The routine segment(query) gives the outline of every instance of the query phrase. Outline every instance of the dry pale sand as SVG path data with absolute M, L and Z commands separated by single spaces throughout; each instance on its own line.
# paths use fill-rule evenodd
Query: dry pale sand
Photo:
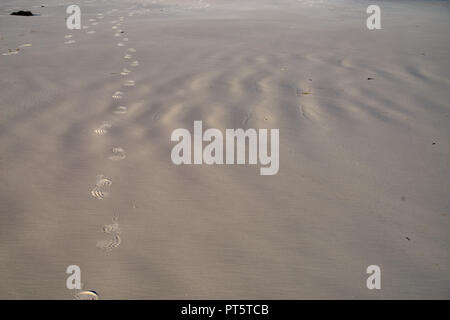
M 382 11 L 382 30 L 370 31 L 366 28 L 366 8 L 372 1 L 220 0 L 122 1 L 80 1 L 83 30 L 68 30 L 65 26 L 65 9 L 72 1 L 45 0 L 43 8 L 39 2 L 1 0 L 0 11 L 0 299 L 72 299 L 75 293 L 65 288 L 67 265 L 80 265 L 84 288 L 97 291 L 102 299 L 222 298 L 251 299 L 359 298 L 370 299 L 450 298 L 450 194 L 450 102 L 450 5 L 448 1 L 378 1 Z M 206 128 L 280 128 L 280 170 L 276 176 L 260 176 L 258 166 L 175 166 L 170 159 L 172 130 L 180 127 L 192 130 L 193 120 L 202 120 Z M 382 290 L 366 289 L 366 267 L 375 264 L 382 268 Z M 10 17 L 9 12 L 20 9 L 41 13 L 34 17 Z

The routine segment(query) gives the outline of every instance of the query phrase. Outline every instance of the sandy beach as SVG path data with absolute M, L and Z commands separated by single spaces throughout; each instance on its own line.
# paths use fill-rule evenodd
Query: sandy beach
M 0 299 L 75 299 L 78 293 L 66 287 L 68 265 L 80 266 L 83 290 L 95 290 L 101 299 L 450 299 L 450 1 L 264 0 L 136 0 L 46 1 L 2 0 L 0 10 Z M 260 165 L 175 165 L 171 160 L 171 133 L 178 128 L 193 130 L 194 121 L 201 121 L 206 128 L 279 129 L 279 171 L 273 175 L 260 175 Z M 366 24 L 368 5 L 380 5 L 382 29 L 369 31 Z M 66 8 L 75 3 L 81 8 L 81 29 L 68 30 Z M 381 290 L 368 290 L 366 268 L 372 264 L 381 268 Z M 12 16 L 18 10 L 31 10 L 36 16 Z

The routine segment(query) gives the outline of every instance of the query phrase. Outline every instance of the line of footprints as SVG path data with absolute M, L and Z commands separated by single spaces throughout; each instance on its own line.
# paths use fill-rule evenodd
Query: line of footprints
M 112 223 L 104 225 L 102 230 L 109 238 L 105 240 L 98 241 L 97 247 L 108 251 L 119 247 L 122 242 L 120 228 L 117 215 L 112 219 Z M 109 191 L 112 185 L 112 180 L 103 174 L 97 176 L 95 185 L 91 191 L 91 196 L 98 200 L 105 200 L 109 195 Z M 131 68 L 139 66 L 139 62 L 135 60 L 129 63 L 128 60 L 132 59 L 136 49 L 132 48 L 128 48 L 123 57 L 128 65 L 119 74 L 125 77 L 127 76 L 132 72 L 127 67 Z M 108 159 L 112 161 L 120 161 L 126 158 L 125 150 L 121 147 L 114 147 Z M 98 136 L 105 136 L 112 127 L 112 123 L 108 121 L 104 121 L 94 130 L 94 134 Z M 115 38 L 123 35 L 124 31 L 119 28 L 124 20 L 124 17 L 119 17 L 119 20 L 112 21 Z M 117 115 L 123 115 L 127 113 L 128 109 L 126 106 L 118 104 L 112 112 Z M 117 90 L 111 96 L 114 101 L 121 101 L 124 97 L 124 92 Z M 135 86 L 135 80 L 124 79 L 123 87 L 130 87 Z M 125 42 L 129 40 L 127 37 L 123 37 L 116 45 L 120 47 L 125 46 Z M 95 19 L 91 19 L 92 25 L 96 25 Z M 104 16 L 99 14 L 100 18 Z

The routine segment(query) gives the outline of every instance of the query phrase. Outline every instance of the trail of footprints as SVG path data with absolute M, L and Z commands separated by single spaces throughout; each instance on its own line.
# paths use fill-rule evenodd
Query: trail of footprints
M 112 223 L 104 225 L 102 231 L 110 237 L 105 240 L 98 241 L 97 247 L 109 251 L 118 247 L 122 244 L 121 232 L 118 221 L 118 217 L 114 217 Z M 112 185 L 112 180 L 104 175 L 98 175 L 96 182 L 91 191 L 91 196 L 98 200 L 104 200 L 109 196 L 109 192 Z M 126 158 L 126 154 L 124 148 L 118 146 L 111 148 L 111 152 L 107 159 L 115 162 L 124 160 Z M 94 131 L 95 135 L 99 136 L 103 136 L 107 134 L 112 125 L 110 121 L 103 121 Z M 124 17 L 119 17 L 119 19 L 111 22 L 114 24 L 112 27 L 115 37 L 119 37 L 125 32 L 118 28 L 124 20 Z M 132 72 L 126 67 L 134 67 L 139 65 L 139 61 L 134 60 L 119 73 L 123 76 L 127 76 Z M 117 105 L 113 111 L 114 115 L 123 115 L 128 112 L 128 108 L 123 105 Z M 136 49 L 130 48 L 125 52 L 123 57 L 126 61 L 133 58 L 133 54 L 136 53 Z M 122 100 L 124 97 L 124 92 L 117 90 L 112 94 L 111 98 L 114 100 Z M 132 87 L 136 84 L 134 80 L 126 79 L 123 83 L 123 87 Z M 123 37 L 117 44 L 117 46 L 122 47 L 129 41 L 129 37 Z M 96 25 L 96 19 L 90 19 L 91 25 Z M 103 18 L 103 15 L 98 15 L 99 19 Z M 72 38 L 69 34 L 66 39 Z
M 119 247 L 122 244 L 121 231 L 118 221 L 118 216 L 112 217 L 112 222 L 103 226 L 102 231 L 107 238 L 97 242 L 97 247 L 106 251 L 110 251 Z M 90 191 L 90 195 L 96 200 L 104 200 L 109 197 L 111 187 L 113 183 L 111 179 L 105 175 L 101 174 L 96 177 L 95 183 Z M 138 67 L 140 63 L 136 60 L 128 62 L 133 59 L 133 55 L 137 50 L 133 48 L 129 48 L 123 53 L 123 57 L 127 63 L 123 68 L 119 75 L 126 77 L 132 72 L 128 68 Z M 130 38 L 122 36 L 125 32 L 119 28 L 124 20 L 124 17 L 119 17 L 119 19 L 113 22 L 114 37 L 122 37 L 116 45 L 123 48 Z M 123 147 L 116 146 L 111 149 L 110 153 L 107 157 L 108 160 L 116 162 L 124 160 L 127 156 Z M 105 14 L 99 13 L 96 17 L 89 19 L 90 25 L 85 25 L 81 27 L 88 34 L 93 34 L 97 31 L 90 29 L 99 24 L 98 20 L 102 20 Z M 98 127 L 93 130 L 95 136 L 105 136 L 112 127 L 112 122 L 108 121 L 104 121 Z M 75 295 L 75 299 L 99 299 L 98 294 L 94 291 L 90 290 L 82 291 L 80 288 Z M 117 105 L 112 112 L 117 116 L 123 116 L 128 112 L 128 108 L 123 105 Z M 124 92 L 118 90 L 113 93 L 111 97 L 115 102 L 124 99 Z M 68 34 L 64 36 L 64 44 L 69 45 L 77 43 L 72 34 Z M 31 46 L 31 44 L 25 44 L 20 46 L 14 51 L 11 50 L 3 55 L 10 55 L 17 54 L 21 48 Z M 126 79 L 122 83 L 123 87 L 132 87 L 136 84 L 134 80 Z M 112 9 L 108 14 L 118 11 Z

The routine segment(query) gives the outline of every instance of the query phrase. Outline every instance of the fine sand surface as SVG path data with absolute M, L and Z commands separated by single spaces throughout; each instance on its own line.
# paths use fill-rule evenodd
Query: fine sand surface
M 378 1 L 382 12 L 382 30 L 369 31 L 366 27 L 366 7 L 374 1 L 330 0 L 242 0 L 78 1 L 82 11 L 82 30 L 68 30 L 65 25 L 66 9 L 74 1 L 40 1 L 1 0 L 0 13 L 0 299 L 73 299 L 76 293 L 66 288 L 67 266 L 80 265 L 83 288 L 97 291 L 102 299 L 355 299 L 450 298 L 450 36 L 450 5 L 448 1 Z M 193 129 L 193 120 L 202 120 L 204 128 L 280 128 L 280 170 L 276 176 L 260 176 L 259 165 L 175 166 L 170 159 L 172 130 L 179 128 Z M 382 290 L 368 290 L 366 269 L 370 264 L 381 267 Z M 32 17 L 9 16 L 15 10 L 30 10 L 40 15 Z

